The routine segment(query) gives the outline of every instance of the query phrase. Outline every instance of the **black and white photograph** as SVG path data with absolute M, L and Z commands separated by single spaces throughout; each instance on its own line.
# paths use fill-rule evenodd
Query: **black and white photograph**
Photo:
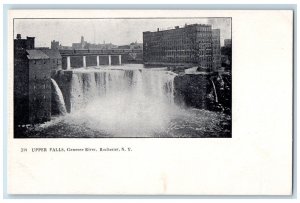
M 231 29 L 232 23 L 230 17 L 203 17 L 201 18 L 63 18 L 14 18 L 13 23 L 14 47 L 14 138 L 232 138 L 232 36 Z

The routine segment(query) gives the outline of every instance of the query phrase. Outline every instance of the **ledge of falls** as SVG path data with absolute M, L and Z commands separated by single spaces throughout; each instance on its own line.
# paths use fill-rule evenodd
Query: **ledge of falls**
M 150 97 L 152 93 L 157 95 L 165 93 L 163 91 L 169 92 L 168 99 L 176 104 L 180 106 L 189 107 L 214 111 L 222 111 L 229 114 L 231 113 L 231 75 L 224 73 L 205 73 L 207 72 L 173 74 L 169 71 L 165 74 L 162 75 L 161 72 L 144 69 L 145 70 L 125 70 L 121 71 L 117 69 L 111 69 L 113 70 L 95 71 L 66 70 L 57 72 L 53 77 L 61 89 L 64 99 L 67 111 L 67 112 L 71 112 L 71 110 L 85 104 L 97 95 L 105 94 L 109 91 L 117 92 L 126 86 L 131 84 L 135 84 L 141 88 L 145 88 L 146 85 L 151 87 L 143 90 L 148 92 Z M 145 74 L 136 74 L 147 71 L 151 72 L 148 76 Z M 167 83 L 163 85 L 159 83 L 164 81 Z M 152 92 L 156 89 L 156 93 Z

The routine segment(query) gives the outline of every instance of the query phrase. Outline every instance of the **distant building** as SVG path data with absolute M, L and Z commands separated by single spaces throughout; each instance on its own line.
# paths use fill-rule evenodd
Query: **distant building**
M 130 49 L 131 48 L 130 45 L 122 45 L 118 46 L 118 49 Z
M 102 44 L 97 44 L 89 43 L 86 41 L 84 41 L 84 37 L 82 35 L 81 37 L 81 42 L 79 43 L 72 43 L 72 49 L 87 49 L 96 50 L 94 49 L 101 50 L 114 49 L 118 48 L 118 46 L 111 43 L 105 43 L 105 42 Z M 60 47 L 60 49 L 64 49 L 66 48 Z
M 51 75 L 50 58 L 44 53 L 40 50 L 35 49 L 34 41 L 34 37 L 27 37 L 26 39 L 22 39 L 20 33 L 14 41 L 14 124 L 17 125 L 24 124 L 37 123 L 46 121 L 50 120 L 51 112 Z
M 82 36 L 81 35 L 81 39 L 80 43 L 72 43 L 72 48 L 75 49 L 84 49 L 87 43 L 88 42 L 84 41 L 84 37 Z
M 62 50 L 72 50 L 74 49 L 70 46 L 65 46 L 59 45 L 59 49 Z
M 118 46 L 118 49 L 125 49 L 138 50 L 142 50 L 143 48 L 143 43 L 131 42 L 133 43 L 131 43 L 128 45 L 122 45 Z
M 165 30 L 161 31 L 157 28 L 157 32 L 143 32 L 143 55 L 144 63 L 153 63 L 153 64 L 157 63 L 170 64 L 168 63 L 185 64 L 194 64 L 207 69 L 212 70 L 213 66 L 212 36 L 212 29 L 211 25 L 197 24 L 193 24 L 191 25 L 186 25 L 181 28 L 179 26 L 175 26 L 175 29 Z
M 97 44 L 87 43 L 85 47 L 84 47 L 85 49 L 96 50 L 102 50 L 117 49 L 118 47 L 118 46 L 111 43 Z
M 224 42 L 224 46 L 226 47 L 230 47 L 231 48 L 232 47 L 232 43 L 231 39 L 225 39 Z
M 130 43 L 130 49 L 143 49 L 143 43 L 142 43 L 132 42 L 134 43 Z
M 51 40 L 51 49 L 56 50 L 58 50 L 60 46 L 59 43 L 59 41 L 57 41 L 53 40 L 52 42 Z
M 213 70 L 219 70 L 217 69 L 221 68 L 221 54 L 220 37 L 220 29 L 212 29 L 212 41 L 213 57 Z

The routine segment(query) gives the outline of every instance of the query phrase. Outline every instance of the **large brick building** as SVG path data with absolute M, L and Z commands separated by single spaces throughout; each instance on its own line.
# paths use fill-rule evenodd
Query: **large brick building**
M 220 29 L 213 29 L 212 32 L 212 42 L 213 58 L 213 70 L 218 70 L 221 66 L 221 53 L 220 36 Z
M 34 41 L 34 37 L 28 37 L 24 40 L 19 33 L 14 41 L 14 120 L 15 126 L 23 124 L 29 124 L 38 123 L 50 120 L 51 114 L 51 71 L 58 68 L 59 62 L 61 65 L 61 57 L 59 54 L 58 50 L 48 50 L 44 52 L 42 49 L 35 49 Z
M 143 59 L 145 64 L 193 64 L 206 69 L 211 70 L 219 65 L 213 64 L 213 46 L 215 49 L 220 47 L 220 45 L 216 46 L 213 45 L 213 42 L 217 42 L 220 43 L 220 39 L 216 40 L 219 32 L 218 31 L 214 32 L 214 39 L 213 41 L 213 37 L 212 25 L 201 24 L 193 24 L 189 25 L 185 25 L 184 27 L 175 26 L 175 29 L 163 30 L 159 30 L 158 28 L 156 32 L 143 32 Z M 215 50 L 215 53 L 219 53 L 219 51 Z
M 34 50 L 27 50 L 28 65 L 29 71 L 29 123 L 38 123 L 50 120 L 51 114 L 51 76 L 50 57 L 48 56 L 40 50 Z

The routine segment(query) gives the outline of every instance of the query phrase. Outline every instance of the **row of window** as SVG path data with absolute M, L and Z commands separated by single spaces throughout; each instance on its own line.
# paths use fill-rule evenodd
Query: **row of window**
M 162 58 L 163 57 L 159 58 L 150 58 L 145 61 L 164 62 L 175 62 L 179 63 L 181 62 L 192 63 L 196 63 L 197 61 L 198 60 L 194 57 L 188 58 L 178 58 L 166 57 Z
M 38 60 L 32 60 L 33 62 L 33 64 L 47 64 L 47 60 L 41 60 L 43 61 L 40 63 L 37 61 L 42 61 L 40 60 L 36 59 Z M 61 61 L 56 59 L 52 59 L 52 64 L 60 65 L 61 63 Z
M 34 64 L 37 64 L 38 61 L 41 61 L 40 65 L 41 64 L 46 64 L 47 62 L 47 60 L 37 59 L 33 59 L 35 60 L 32 60 Z
M 192 41 L 196 41 L 196 39 L 200 42 L 210 42 L 214 39 L 210 36 L 199 36 L 196 38 L 197 37 L 192 38 L 180 37 L 173 38 L 161 39 L 154 39 L 144 40 L 146 47 L 147 45 L 156 44 L 165 44 L 170 45 L 178 43 L 185 44 L 189 44 L 194 42 Z
M 208 62 L 213 60 L 213 57 L 211 56 L 204 56 L 188 55 L 183 55 L 179 56 L 167 55 L 163 56 L 160 55 L 156 56 L 145 57 L 146 60 L 149 59 L 151 60 L 156 59 L 170 58 L 177 59 L 189 58 L 192 59 L 198 59 L 200 61 L 206 61 Z
M 210 50 L 212 49 L 210 45 L 208 44 L 200 44 L 197 46 L 198 45 L 188 46 L 180 46 L 166 47 L 162 46 L 150 47 L 146 48 L 145 46 L 144 52 L 149 53 L 157 52 L 161 52 L 176 51 L 176 52 L 185 51 L 194 50 L 192 51 L 201 50 Z
M 197 31 L 212 31 L 211 27 L 209 26 L 197 26 Z
M 221 53 L 219 52 L 212 52 L 212 50 L 210 49 L 202 49 L 204 50 L 199 50 L 195 51 L 191 50 L 168 50 L 150 51 L 144 54 L 145 55 L 151 55 L 149 56 L 154 55 L 186 55 L 195 54 L 197 53 L 199 55 L 212 55 L 212 53 Z

